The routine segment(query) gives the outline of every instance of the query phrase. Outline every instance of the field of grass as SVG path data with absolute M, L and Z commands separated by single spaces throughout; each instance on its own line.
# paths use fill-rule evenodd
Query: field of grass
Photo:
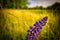
M 2 9 L 4 10 L 0 10 L 0 31 L 1 29 L 0 34 L 0 40 L 25 40 L 27 32 L 27 30 L 30 28 L 28 27 L 32 25 L 33 27 L 33 24 L 37 21 L 42 19 L 43 17 L 48 16 L 48 19 L 46 24 L 43 28 L 40 34 L 40 37 L 37 38 L 37 40 L 58 40 L 58 37 L 60 40 L 60 35 L 59 37 L 60 34 L 58 29 L 59 25 L 58 21 L 59 23 L 58 19 L 59 21 L 59 16 L 58 15 L 54 15 L 53 11 L 47 10 L 31 10 L 17 9 Z

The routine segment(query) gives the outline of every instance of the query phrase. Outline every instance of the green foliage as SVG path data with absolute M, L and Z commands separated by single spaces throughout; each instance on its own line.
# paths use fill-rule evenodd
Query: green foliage
M 3 8 L 27 8 L 26 4 L 27 5 L 28 4 L 27 0 L 0 0 L 0 4 L 1 3 Z
M 17 10 L 17 14 L 19 15 L 19 13 L 26 13 L 27 11 L 31 13 L 33 13 L 36 14 L 37 16 L 35 17 L 35 19 L 29 19 L 35 16 L 32 14 L 32 16 L 29 17 L 29 15 L 27 15 L 27 17 L 26 17 L 22 15 L 24 21 L 26 21 L 26 23 L 23 23 L 21 22 L 21 20 L 19 20 L 20 23 L 20 26 L 18 25 L 19 23 L 18 23 L 18 18 L 17 17 L 15 18 L 15 16 L 14 15 L 12 15 L 14 13 L 15 14 L 16 11 L 14 10 L 13 12 L 12 11 L 10 11 L 12 14 L 9 15 L 9 13 L 8 12 L 9 10 L 6 12 L 6 10 L 5 11 L 2 11 L 0 10 L 0 40 L 25 40 L 26 37 L 26 30 L 29 28 L 27 27 L 28 25 L 30 26 L 31 24 L 29 24 L 30 22 L 33 23 L 33 21 L 37 21 L 38 19 L 36 19 L 36 17 L 40 19 L 42 17 L 40 17 L 41 15 L 42 14 L 43 17 L 43 14 L 46 14 L 44 13 L 45 12 L 47 13 L 47 16 L 49 13 L 50 17 L 52 16 L 50 14 L 52 14 L 52 11 L 51 10 L 45 10 L 43 11 L 43 10 L 26 10 L 26 11 L 22 11 L 20 10 L 19 11 Z M 54 14 L 53 14 L 54 18 L 53 19 L 51 18 L 51 19 L 50 18 L 48 24 L 45 29 L 45 27 L 43 31 L 40 32 L 43 32 L 40 34 L 40 37 L 37 38 L 38 40 L 57 40 L 58 37 L 60 37 L 60 34 L 57 33 L 60 32 L 60 17 L 57 15 L 57 16 L 54 16 Z M 21 26 L 23 30 L 22 31 L 19 28 Z M 53 21 L 53 19 L 55 18 L 57 20 Z M 14 23 L 16 19 L 17 23 Z M 17 27 L 18 27 L 19 31 L 17 31 Z M 51 29 L 51 30 L 48 30 L 48 27 L 49 27 L 49 29 Z M 13 28 L 16 27 L 16 29 Z M 28 25 L 25 24 L 27 23 Z M 37 15 L 38 13 L 39 15 Z M 39 17 L 37 17 L 37 16 L 39 16 Z M 57 19 L 57 17 L 59 18 Z M 26 18 L 28 18 L 28 20 Z M 27 22 L 29 22 L 28 24 Z M 7 16 L 4 15 L 7 15 Z M 51 11 L 49 12 L 49 11 Z M 16 16 L 18 16 L 16 15 Z M 6 17 L 8 17 L 6 18 Z M 19 17 L 19 18 L 21 18 Z M 15 11 L 15 12 L 14 11 Z M 20 11 L 21 11 L 21 12 Z M 54 13 L 54 12 L 53 12 Z M 5 14 L 6 13 L 6 14 Z M 28 14 L 28 13 L 27 13 Z M 49 17 L 49 16 L 48 17 Z M 21 24 L 22 23 L 22 24 Z M 42 34 L 43 33 L 43 34 Z
M 57 2 L 52 5 L 47 7 L 47 9 L 59 10 L 60 10 L 60 3 L 58 2 Z

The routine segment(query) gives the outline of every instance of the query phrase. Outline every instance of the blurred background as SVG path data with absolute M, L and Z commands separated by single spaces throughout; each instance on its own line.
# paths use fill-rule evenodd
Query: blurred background
M 60 0 L 0 0 L 0 40 L 26 40 L 27 29 L 28 31 L 29 29 L 29 27 L 34 25 L 35 22 L 42 19 L 43 17 L 48 16 L 48 19 L 46 25 L 44 26 L 39 34 L 39 37 L 36 38 L 36 40 L 60 40 L 60 25 L 59 27 L 60 23 Z

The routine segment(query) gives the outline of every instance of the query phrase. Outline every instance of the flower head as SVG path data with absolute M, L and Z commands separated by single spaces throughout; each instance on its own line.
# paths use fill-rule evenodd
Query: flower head
M 41 28 L 45 25 L 48 18 L 47 16 L 42 19 L 38 21 L 32 26 L 30 26 L 30 30 L 28 30 L 28 32 L 26 36 L 26 39 L 29 40 L 34 40 L 36 37 L 37 33 L 38 33 L 43 29 Z M 35 26 L 35 28 L 32 27 Z

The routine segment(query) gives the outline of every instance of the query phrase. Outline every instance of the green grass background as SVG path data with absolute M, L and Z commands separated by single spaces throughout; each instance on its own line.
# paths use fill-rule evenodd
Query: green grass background
M 33 24 L 37 21 L 42 19 L 43 17 L 48 16 L 48 19 L 46 24 L 43 28 L 39 34 L 40 36 L 35 39 L 37 40 L 60 40 L 60 29 L 59 31 L 60 27 L 59 25 L 60 21 L 60 15 L 58 11 L 50 10 L 36 10 L 32 9 L 34 10 L 30 9 L 32 10 L 26 9 L 28 10 L 22 9 L 3 9 L 1 10 L 0 11 L 0 40 L 25 40 L 26 38 L 27 31 L 32 24 L 33 27 Z

